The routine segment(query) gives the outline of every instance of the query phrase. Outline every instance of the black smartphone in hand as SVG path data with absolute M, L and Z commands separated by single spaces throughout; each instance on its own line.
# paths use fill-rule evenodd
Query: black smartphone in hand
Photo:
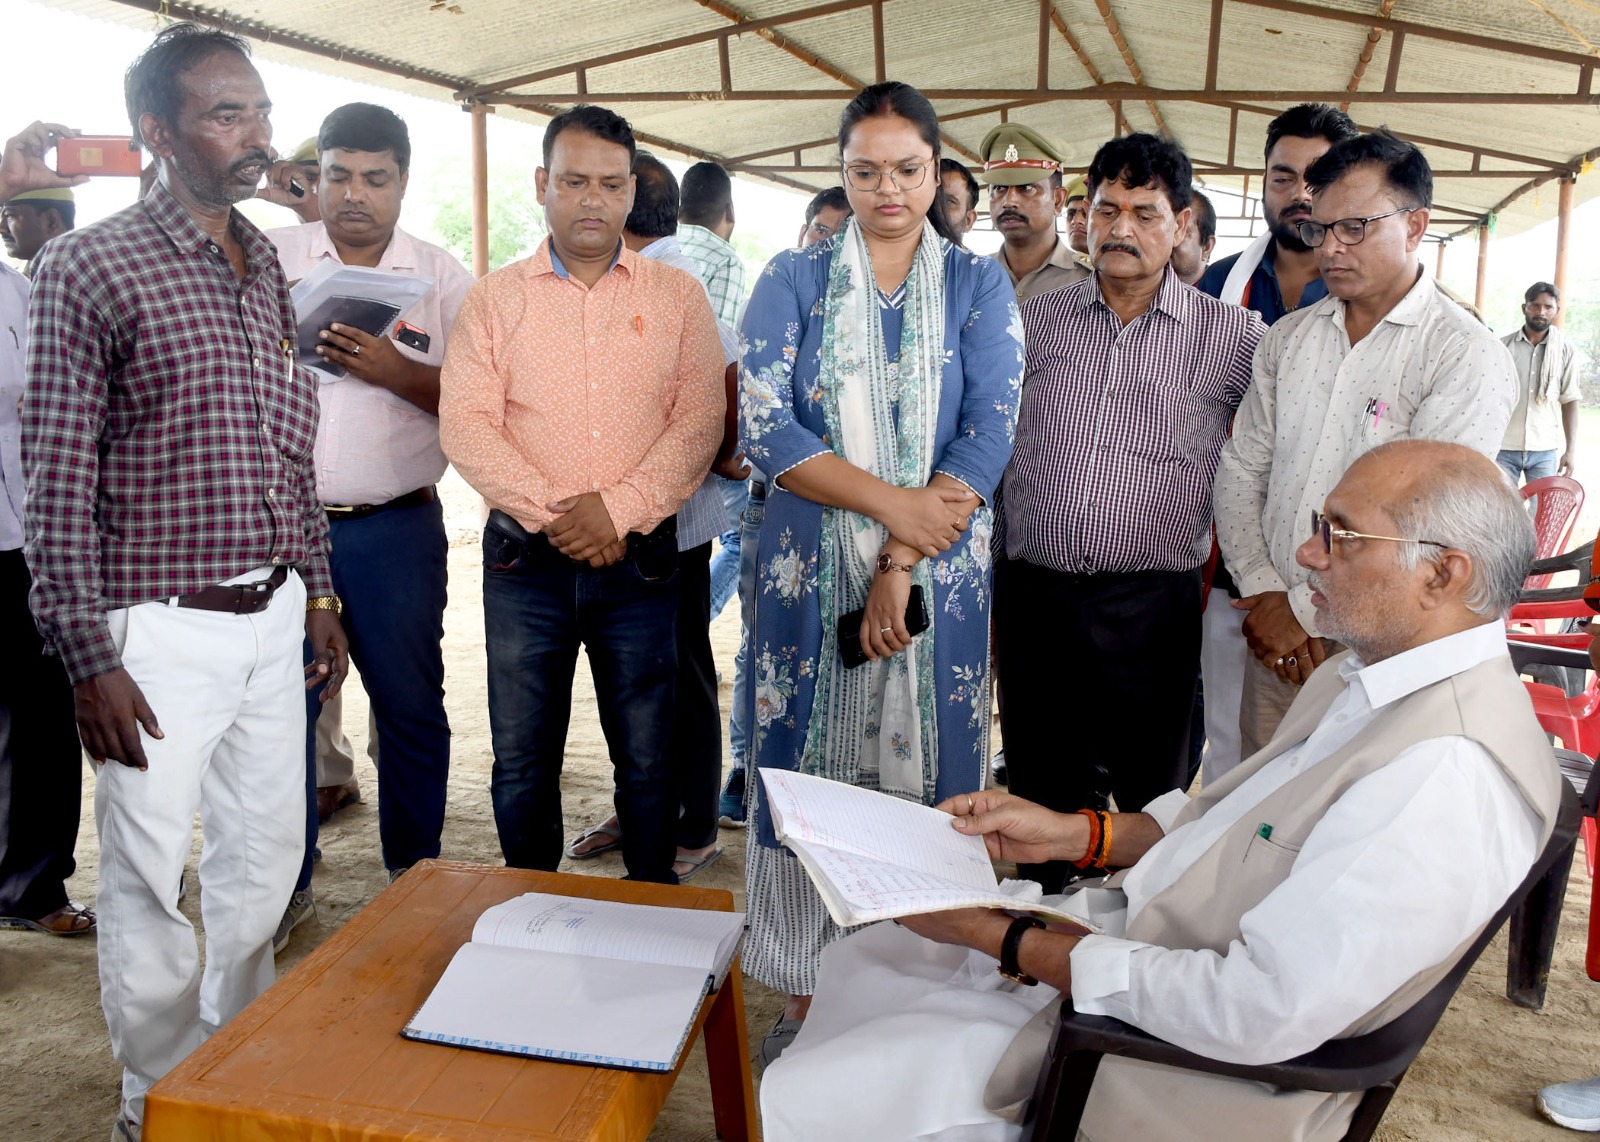
M 864 608 L 859 608 L 838 618 L 837 633 L 838 650 L 843 664 L 846 668 L 855 668 L 869 661 L 860 641 L 860 628 L 864 615 Z M 913 584 L 911 588 L 905 618 L 907 630 L 914 637 L 926 631 L 930 625 L 922 586 Z

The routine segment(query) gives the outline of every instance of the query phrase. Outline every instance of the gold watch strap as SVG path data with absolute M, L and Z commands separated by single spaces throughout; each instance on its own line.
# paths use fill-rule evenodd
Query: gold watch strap
M 308 598 L 305 603 L 307 612 L 326 610 L 339 614 L 342 609 L 340 601 L 337 596 L 323 596 L 325 597 Z

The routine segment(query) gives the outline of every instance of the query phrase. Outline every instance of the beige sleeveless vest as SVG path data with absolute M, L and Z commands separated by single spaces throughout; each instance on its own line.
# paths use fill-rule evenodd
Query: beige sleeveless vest
M 1285 784 L 1243 817 L 1169 887 L 1149 902 L 1128 927 L 1127 938 L 1167 948 L 1225 950 L 1241 936 L 1241 918 L 1287 878 L 1299 849 L 1324 813 L 1349 787 L 1415 744 L 1441 736 L 1464 736 L 1481 744 L 1504 770 L 1542 821 L 1541 847 L 1554 828 L 1562 778 L 1509 658 L 1500 656 L 1392 702 L 1342 748 Z M 1341 1138 L 1360 1096 L 1293 1091 L 1109 1057 L 1099 1069 L 1083 1121 L 1083 1136 L 1093 1142 L 1229 1142 L 1240 1140 L 1319 1142 Z M 1338 669 L 1342 654 L 1315 671 L 1267 747 L 1203 791 L 1176 819 L 1174 828 L 1196 818 L 1266 764 L 1309 737 L 1347 684 Z M 1408 1009 L 1445 975 L 1476 933 L 1443 962 L 1420 968 L 1409 982 L 1339 1037 L 1366 1033 Z M 1005 1060 L 990 1084 L 990 1107 L 1005 1106 Z M 1032 1087 L 1026 1063 L 1018 1056 L 1014 1095 Z M 1035 1075 L 1044 1044 L 1036 1041 L 1031 1048 Z M 1270 840 L 1258 835 L 1261 823 L 1272 824 Z M 1027 1027 L 1018 1035 L 1017 1049 L 1031 1032 Z

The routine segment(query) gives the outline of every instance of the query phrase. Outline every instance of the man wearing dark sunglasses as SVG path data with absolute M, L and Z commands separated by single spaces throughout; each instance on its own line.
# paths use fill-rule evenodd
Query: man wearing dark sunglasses
M 1218 468 L 1215 505 L 1220 547 L 1244 597 L 1232 605 L 1247 612 L 1243 629 L 1253 657 L 1246 670 L 1240 718 L 1243 757 L 1266 745 L 1301 684 L 1333 648 L 1319 630 L 1305 571 L 1293 558 L 1305 535 L 1306 520 L 1355 459 L 1379 443 L 1413 436 L 1456 442 L 1494 457 L 1516 399 L 1516 376 L 1509 352 L 1426 276 L 1415 255 L 1429 222 L 1433 175 L 1418 148 L 1381 130 L 1337 142 L 1305 172 L 1313 194 L 1310 214 L 1295 225 L 1302 243 L 1313 250 L 1330 296 L 1277 321 L 1257 348 L 1252 381 Z

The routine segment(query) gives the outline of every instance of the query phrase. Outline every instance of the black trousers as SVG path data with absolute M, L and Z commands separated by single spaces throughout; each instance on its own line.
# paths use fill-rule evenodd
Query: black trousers
M 711 542 L 679 554 L 679 583 L 681 590 L 677 621 L 678 666 L 674 731 L 670 745 L 680 804 L 677 845 L 688 850 L 708 847 L 716 838 L 721 775 L 722 733 L 714 659 L 709 635 Z
M 1113 797 L 1120 812 L 1136 812 L 1162 793 L 1187 786 L 1190 732 L 1201 638 L 1201 571 L 1068 574 L 1016 560 L 996 561 L 994 596 L 996 676 L 1005 698 L 1001 716 L 1010 792 L 1063 812 L 1107 806 Z M 1026 866 L 1022 872 L 1053 889 L 1070 866 Z
M 68 903 L 65 880 L 72 875 L 81 804 L 83 763 L 75 719 L 73 692 L 60 658 L 42 656 L 42 641 L 34 625 L 27 599 L 31 581 L 21 550 L 0 551 L 0 659 L 0 915 L 38 920 Z

